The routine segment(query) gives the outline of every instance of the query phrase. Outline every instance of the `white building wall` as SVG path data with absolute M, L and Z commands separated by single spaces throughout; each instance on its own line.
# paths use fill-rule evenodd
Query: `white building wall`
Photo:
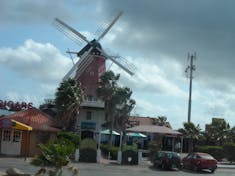
M 94 123 L 95 125 L 95 129 L 90 129 L 88 130 L 94 132 L 94 137 L 97 141 L 98 143 L 98 135 L 101 130 L 102 130 L 101 127 L 106 121 L 105 120 L 105 113 L 104 109 L 97 109 L 89 108 L 85 109 L 86 108 L 82 109 L 81 110 L 78 115 L 76 125 L 76 130 L 81 136 L 81 132 L 85 130 L 82 125 L 83 124 L 85 123 L 89 125 L 89 124 L 93 124 L 91 125 L 92 127 Z M 87 113 L 88 111 L 91 112 L 91 119 L 88 119 L 87 117 Z

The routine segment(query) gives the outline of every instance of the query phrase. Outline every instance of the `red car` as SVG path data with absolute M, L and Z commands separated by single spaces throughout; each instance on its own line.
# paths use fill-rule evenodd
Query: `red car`
M 186 168 L 191 169 L 195 171 L 201 171 L 199 170 L 209 169 L 212 173 L 216 170 L 217 166 L 217 160 L 215 159 L 210 155 L 206 153 L 202 153 L 196 152 L 197 153 L 192 153 L 188 154 L 185 158 L 184 157 L 182 161 L 183 163 L 183 167 Z

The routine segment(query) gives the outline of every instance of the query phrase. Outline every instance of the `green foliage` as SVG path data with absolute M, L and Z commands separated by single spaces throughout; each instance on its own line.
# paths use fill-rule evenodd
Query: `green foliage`
M 200 146 L 198 147 L 197 148 L 198 152 L 208 153 L 208 154 L 212 155 L 215 159 L 220 160 L 223 158 L 224 158 L 224 154 L 223 147 L 221 146 Z
M 38 156 L 34 159 L 33 160 L 31 164 L 39 166 L 50 166 L 58 168 L 60 168 L 63 166 L 67 165 L 70 160 L 69 159 L 70 156 L 74 150 L 74 145 L 68 140 L 57 140 L 53 142 L 46 144 L 39 144 L 40 149 L 41 151 L 41 155 Z
M 99 87 L 98 86 L 97 93 L 98 97 L 102 99 L 105 103 L 105 109 L 106 119 L 107 123 L 109 126 L 110 131 L 112 131 L 115 126 L 123 131 L 124 131 L 125 128 L 128 121 L 128 116 L 130 112 L 133 108 L 135 104 L 134 100 L 130 98 L 132 94 L 132 92 L 129 88 L 125 87 L 119 87 L 117 83 L 119 79 L 120 75 L 115 75 L 112 71 L 108 71 L 101 75 L 100 80 L 98 83 Z M 109 139 L 109 144 L 111 147 L 112 143 L 112 135 L 110 132 Z
M 59 139 L 64 138 L 70 140 L 75 146 L 75 148 L 78 148 L 80 143 L 80 136 L 78 134 L 70 132 L 62 131 L 58 133 L 57 136 Z
M 149 154 L 149 159 L 152 163 L 157 153 L 160 149 L 160 146 L 158 142 L 157 141 L 153 141 L 151 142 L 150 142 L 148 146 Z
M 113 158 L 114 160 L 117 159 L 117 156 L 119 148 L 120 147 L 110 146 L 106 144 L 102 144 L 100 147 L 103 154 L 107 156 L 108 156 L 109 152 L 112 160 Z
M 128 145 L 124 144 L 122 147 L 122 150 L 123 152 L 129 150 L 136 152 L 138 151 L 138 147 L 136 143 L 131 144 L 133 145 Z
M 95 140 L 90 138 L 85 138 L 87 139 L 83 139 L 81 142 L 80 146 L 80 150 L 89 148 L 95 150 L 96 152 L 97 148 L 97 144 Z
M 224 145 L 223 148 L 225 156 L 228 160 L 232 162 L 235 161 L 235 143 L 228 143 Z
M 229 135 L 230 129 L 229 131 L 230 127 L 229 124 L 223 119 L 217 118 L 213 118 L 211 124 L 207 126 L 207 132 L 205 133 L 206 143 L 209 145 L 216 145 L 220 146 L 229 141 L 230 139 L 229 140 L 230 133 Z
M 64 128 L 69 130 L 72 129 L 75 121 L 75 118 L 79 109 L 81 102 L 82 104 L 83 98 L 83 91 L 80 84 L 79 84 L 73 79 L 68 79 L 64 81 L 63 81 L 57 89 L 55 103 L 55 107 L 56 105 L 58 119 L 60 123 L 63 127 Z

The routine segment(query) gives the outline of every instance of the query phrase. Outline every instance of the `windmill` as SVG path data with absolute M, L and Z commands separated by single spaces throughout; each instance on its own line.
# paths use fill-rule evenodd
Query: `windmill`
M 99 77 L 105 70 L 105 60 L 108 59 L 110 60 L 129 74 L 134 75 L 135 66 L 128 62 L 127 60 L 120 56 L 112 56 L 106 53 L 103 49 L 99 41 L 109 32 L 112 27 L 120 17 L 122 14 L 122 12 L 119 12 L 107 27 L 107 28 L 102 31 L 100 36 L 96 39 L 90 41 L 82 34 L 61 20 L 55 17 L 54 24 L 57 29 L 63 33 L 68 37 L 78 44 L 85 41 L 86 45 L 78 52 L 69 52 L 75 54 L 80 58 L 73 66 L 64 77 L 63 80 L 65 80 L 69 78 L 73 78 L 80 81 L 86 88 L 89 87 L 93 90 L 85 92 L 88 94 L 93 94 L 94 90 L 96 89 L 94 84 L 97 84 Z M 91 78 L 92 74 L 95 78 Z

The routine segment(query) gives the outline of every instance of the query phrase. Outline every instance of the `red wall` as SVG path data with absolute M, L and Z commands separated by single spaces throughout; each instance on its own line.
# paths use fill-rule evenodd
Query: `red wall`
M 94 97 L 98 97 L 96 95 L 96 90 L 98 86 L 98 82 L 99 78 L 100 75 L 105 72 L 106 69 L 105 64 L 105 58 L 102 56 L 94 56 L 93 55 L 94 59 L 88 66 L 85 70 L 77 80 L 80 81 L 85 91 L 86 96 L 87 95 L 90 95 Z

